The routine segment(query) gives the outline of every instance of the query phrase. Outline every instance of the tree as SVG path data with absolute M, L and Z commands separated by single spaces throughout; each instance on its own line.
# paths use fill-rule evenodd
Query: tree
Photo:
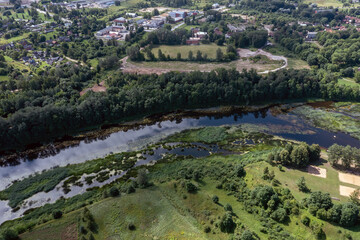
M 224 207 L 225 211 L 233 212 L 231 211 L 233 211 L 232 207 L 228 202 Z
M 236 226 L 232 218 L 232 214 L 230 212 L 226 212 L 221 219 L 219 225 L 220 229 L 222 232 L 231 233 L 233 232 Z
M 236 176 L 239 177 L 244 177 L 246 174 L 246 172 L 242 164 L 240 164 L 236 166 L 234 170 Z
M 153 16 L 158 16 L 160 14 L 158 9 L 156 7 L 153 11 Z
M 351 202 L 357 205 L 358 206 L 360 206 L 360 190 L 359 188 L 357 189 L 351 193 L 349 197 L 350 197 Z
M 288 217 L 287 214 L 286 210 L 283 208 L 279 208 L 273 212 L 270 217 L 274 220 L 278 222 L 285 222 Z
M 190 50 L 188 53 L 188 60 L 193 61 L 193 52 Z
M 132 46 L 128 48 L 127 48 L 126 52 L 130 59 L 130 60 L 135 61 L 140 61 L 144 60 L 144 56 L 143 55 L 140 51 L 140 48 L 137 44 L 136 46 Z
M 338 164 L 342 156 L 342 147 L 336 144 L 330 146 L 328 150 L 328 159 L 330 163 L 332 166 Z
M 221 61 L 223 60 L 223 53 L 221 49 L 219 47 L 216 52 L 216 61 L 220 62 Z
M 145 169 L 141 169 L 138 171 L 138 175 L 136 180 L 138 185 L 141 187 L 139 188 L 144 188 L 148 186 L 149 185 L 148 180 L 147 174 Z
M 299 190 L 299 191 L 304 192 L 308 192 L 310 191 L 306 184 L 305 179 L 303 176 L 301 178 L 297 180 L 296 184 Z
M 187 182 L 186 185 L 186 190 L 190 193 L 195 193 L 198 189 L 193 183 L 189 182 Z
M 265 167 L 263 171 L 263 173 L 262 177 L 264 180 L 268 180 L 269 176 L 269 168 L 267 167 Z
M 201 61 L 202 59 L 202 54 L 200 50 L 198 50 L 196 54 L 196 61 Z
M 12 229 L 8 228 L 9 229 L 5 229 L 2 234 L 2 238 L 5 240 L 18 240 L 19 238 L 17 233 Z
M 309 154 L 309 162 L 314 162 L 319 160 L 320 159 L 320 155 L 321 151 L 320 146 L 317 144 L 311 144 L 313 145 L 309 146 L 308 150 Z
M 119 196 L 120 194 L 120 193 L 117 187 L 113 186 L 114 187 L 111 187 L 109 194 L 110 192 L 110 196 L 115 197 Z
M 249 230 L 245 230 L 241 235 L 240 240 L 255 240 L 255 239 L 252 232 Z
M 62 211 L 58 210 L 55 210 L 53 213 L 53 217 L 54 219 L 58 219 L 62 217 L 63 214 Z
M 180 61 L 181 61 L 181 53 L 179 51 L 177 54 L 177 60 Z
M 117 0 L 113 3 L 115 3 L 115 6 L 120 6 L 121 4 L 122 3 L 118 0 Z
M 219 199 L 218 196 L 214 195 L 212 198 L 212 201 L 217 204 L 219 203 Z
M 347 227 L 350 227 L 355 225 L 357 221 L 359 213 L 359 208 L 353 203 L 344 203 L 342 207 L 340 222 L 339 221 L 340 225 Z
M 303 167 L 307 165 L 309 161 L 309 154 L 307 148 L 304 144 L 300 144 L 300 145 L 295 146 L 291 153 L 291 164 L 297 167 Z

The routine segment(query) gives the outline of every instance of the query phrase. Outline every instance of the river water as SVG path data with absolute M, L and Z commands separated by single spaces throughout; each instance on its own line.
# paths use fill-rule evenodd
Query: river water
M 165 121 L 159 122 L 150 126 L 144 126 L 135 130 L 121 131 L 110 134 L 111 135 L 104 139 L 95 140 L 91 142 L 82 141 L 79 145 L 60 150 L 56 155 L 38 158 L 34 160 L 21 159 L 19 165 L 2 167 L 0 169 L 0 190 L 4 189 L 14 181 L 21 179 L 35 173 L 58 166 L 65 166 L 69 164 L 79 163 L 105 156 L 109 154 L 130 151 L 138 150 L 167 136 L 179 131 L 192 128 L 207 126 L 236 125 L 243 125 L 245 129 L 248 127 L 286 138 L 305 142 L 309 144 L 316 143 L 323 147 L 328 147 L 335 143 L 342 145 L 349 145 L 360 148 L 360 142 L 349 135 L 344 133 L 334 133 L 313 127 L 297 116 L 290 113 L 285 113 L 273 115 L 271 110 L 261 112 L 237 114 L 224 117 L 211 117 L 185 118 L 180 121 Z M 23 211 L 12 213 L 10 208 L 7 205 L 7 201 L 0 201 L 0 219 L 0 224 L 5 221 L 19 217 Z M 49 194 L 39 193 L 28 200 L 37 200 L 36 206 L 40 206 L 49 201 Z M 85 190 L 78 189 L 65 197 L 70 197 Z M 55 196 L 63 195 L 58 189 Z M 55 197 L 51 202 L 56 201 Z

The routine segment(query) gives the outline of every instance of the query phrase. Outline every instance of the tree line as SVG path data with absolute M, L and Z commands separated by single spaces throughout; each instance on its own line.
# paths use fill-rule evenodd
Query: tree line
M 106 93 L 97 93 L 89 92 L 80 98 L 78 94 L 81 82 L 92 77 L 92 71 L 87 70 L 88 75 L 80 71 L 83 68 L 67 66 L 74 72 L 79 74 L 74 76 L 59 69 L 55 70 L 55 74 L 45 75 L 36 78 L 27 85 L 31 91 L 22 92 L 22 106 L 15 111 L 10 108 L 5 110 L 3 103 L 11 101 L 12 97 L 8 99 L 4 94 L 0 106 L 2 115 L 9 117 L 0 119 L 0 145 L 2 150 L 18 148 L 32 143 L 47 142 L 57 138 L 76 133 L 80 130 L 116 121 L 120 121 L 149 114 L 165 112 L 185 108 L 191 108 L 217 106 L 221 104 L 238 105 L 289 99 L 301 99 L 311 97 L 320 97 L 324 99 L 358 101 L 360 100 L 360 90 L 344 86 L 336 86 L 336 78 L 325 76 L 309 70 L 283 70 L 263 76 L 257 74 L 255 70 L 239 72 L 234 69 L 219 69 L 209 72 L 198 72 L 182 73 L 172 72 L 161 75 L 140 75 L 126 74 L 119 72 L 110 76 L 106 82 L 108 89 Z M 32 98 L 35 104 L 29 106 L 27 100 Z M 44 86 L 48 94 L 44 98 L 43 93 Z M 70 80 L 76 76 L 76 81 Z M 58 93 L 54 95 L 56 88 Z

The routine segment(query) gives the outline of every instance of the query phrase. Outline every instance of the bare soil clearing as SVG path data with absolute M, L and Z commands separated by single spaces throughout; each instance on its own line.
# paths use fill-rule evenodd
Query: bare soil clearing
M 309 165 L 307 168 L 307 172 L 312 175 L 315 176 L 321 177 L 322 178 L 326 178 L 327 174 L 327 170 L 326 169 L 317 167 L 318 166 Z
M 84 95 L 87 92 L 91 90 L 91 91 L 96 92 L 106 92 L 106 90 L 105 81 L 100 82 L 99 84 L 95 84 L 92 88 L 87 88 L 80 92 L 80 96 Z
M 342 182 L 351 184 L 355 185 L 360 186 L 360 176 L 355 175 L 346 173 L 339 172 L 339 180 Z
M 341 185 L 339 187 L 340 195 L 349 197 L 356 189 L 354 188 Z

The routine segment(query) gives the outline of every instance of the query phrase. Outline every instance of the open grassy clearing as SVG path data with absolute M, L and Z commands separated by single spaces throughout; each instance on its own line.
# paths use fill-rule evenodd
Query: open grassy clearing
M 13 42 L 22 40 L 28 38 L 28 37 L 30 33 L 26 33 L 22 34 L 22 35 L 11 38 L 10 39 L 0 38 L 0 45 L 7 44 Z
M 31 69 L 20 61 L 16 61 L 11 58 L 8 56 L 3 56 L 5 57 L 5 61 L 9 64 L 13 66 L 13 67 L 18 69 L 21 70 L 26 70 L 30 71 Z
M 123 69 L 124 72 L 144 74 L 148 74 L 155 73 L 160 74 L 165 72 L 174 71 L 210 71 L 214 70 L 218 68 L 224 68 L 229 69 L 234 68 L 241 72 L 244 69 L 250 70 L 252 68 L 260 72 L 268 70 L 272 70 L 278 68 L 282 66 L 282 62 L 278 61 L 269 61 L 269 63 L 265 63 L 261 61 L 255 63 L 248 59 L 244 60 L 240 59 L 231 62 L 225 63 L 200 63 L 196 62 L 176 61 L 170 61 L 162 62 L 164 61 L 148 62 L 134 62 L 128 61 L 125 65 Z
M 353 79 L 349 78 L 341 78 L 338 80 L 338 84 L 341 85 L 343 85 L 353 87 L 360 87 L 360 84 L 355 82 Z
M 211 59 L 216 59 L 216 52 L 219 47 L 225 55 L 226 51 L 226 47 L 224 46 L 218 46 L 215 44 L 201 44 L 199 45 L 179 45 L 173 46 L 167 45 L 155 46 L 152 50 L 156 57 L 158 57 L 158 50 L 160 49 L 166 56 L 170 55 L 171 58 L 175 58 L 177 57 L 177 53 L 180 53 L 183 59 L 189 58 L 188 57 L 189 50 L 190 51 L 192 51 L 195 58 L 197 50 L 202 51 L 202 55 L 207 54 L 208 58 Z
M 310 4 L 308 3 L 314 3 L 318 5 L 318 6 L 331 7 L 329 6 L 338 7 L 342 7 L 343 5 L 344 4 L 340 1 L 336 0 L 304 0 L 304 3 Z

